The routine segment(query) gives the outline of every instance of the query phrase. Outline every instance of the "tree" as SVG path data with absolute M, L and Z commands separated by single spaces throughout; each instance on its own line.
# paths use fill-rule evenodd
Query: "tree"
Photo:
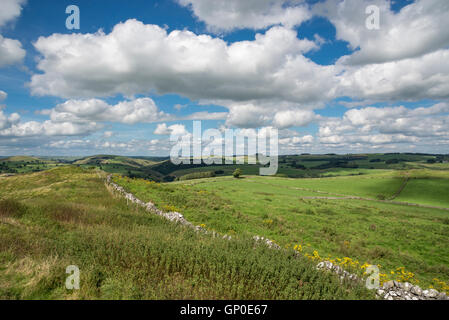
M 237 168 L 233 173 L 234 178 L 239 178 L 242 173 L 240 168 Z

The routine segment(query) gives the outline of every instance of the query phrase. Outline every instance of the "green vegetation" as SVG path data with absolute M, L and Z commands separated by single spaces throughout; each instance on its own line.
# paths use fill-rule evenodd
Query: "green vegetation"
M 71 164 L 85 168 L 98 168 L 106 172 L 113 173 L 135 178 L 140 178 L 160 182 L 168 182 L 179 180 L 182 176 L 204 172 L 213 172 L 217 175 L 226 176 L 232 176 L 236 169 L 239 169 L 247 175 L 258 175 L 260 166 L 247 164 L 249 157 L 239 157 L 235 156 L 231 159 L 233 164 L 220 165 L 192 164 L 175 165 L 166 157 L 129 157 L 110 155 L 98 155 L 81 158 L 71 157 L 12 157 L 8 159 L 0 159 L 0 173 L 12 174 L 42 171 L 58 165 Z M 423 168 L 439 170 L 449 170 L 449 156 L 443 155 L 411 154 L 386 154 L 337 155 L 333 154 L 323 155 L 287 155 L 279 157 L 279 165 L 278 176 L 293 178 L 318 178 L 332 176 L 345 176 L 371 174 L 373 169 L 380 171 L 395 169 L 405 170 Z M 236 164 L 237 160 L 244 161 L 246 164 Z
M 184 175 L 178 178 L 178 180 L 182 181 L 187 180 L 199 179 L 206 178 L 215 177 L 216 175 L 214 171 L 207 171 L 203 172 L 196 172 Z
M 341 284 L 337 276 L 315 271 L 315 264 L 302 257 L 295 258 L 292 252 L 271 250 L 262 245 L 257 246 L 243 234 L 230 241 L 199 234 L 190 229 L 174 224 L 134 206 L 127 207 L 126 200 L 115 196 L 106 187 L 103 181 L 105 174 L 100 171 L 71 166 L 66 166 L 42 172 L 15 176 L 0 179 L 0 299 L 240 299 L 372 299 L 374 294 L 359 286 L 352 286 L 346 282 Z M 81 273 L 81 288 L 78 292 L 65 290 L 66 267 L 70 265 L 78 265 Z M 157 184 L 142 180 L 129 180 L 129 184 L 146 190 L 146 185 L 168 191 L 174 188 L 189 188 L 181 183 L 177 185 Z M 229 202 L 218 197 L 218 207 Z M 197 203 L 197 208 L 202 208 L 203 203 Z M 182 197 L 176 191 L 172 195 Z
M 61 160 L 55 161 L 24 156 L 14 156 L 16 157 L 2 158 L 0 160 L 0 174 L 12 174 L 23 173 L 36 172 L 53 168 L 57 166 L 64 165 L 64 161 Z
M 426 287 L 440 283 L 449 283 L 449 169 L 448 156 L 419 154 L 387 154 L 280 156 L 278 176 L 272 177 L 258 177 L 259 166 L 244 164 L 216 165 L 194 164 L 178 166 L 163 158 L 127 157 L 103 155 L 80 159 L 63 157 L 13 157 L 0 159 L 0 237 L 0 298 L 175 298 L 284 299 L 372 298 L 371 294 L 358 287 L 347 290 L 349 285 L 340 286 L 334 278 L 314 271 L 317 256 L 328 259 L 381 265 L 384 280 L 392 271 L 405 270 L 407 277 L 412 273 L 421 286 Z M 152 201 L 164 211 L 179 211 L 191 222 L 222 234 L 232 235 L 233 241 L 211 238 L 162 220 L 111 195 L 102 183 L 106 173 L 114 173 L 114 180 L 144 201 Z M 74 294 L 62 288 L 66 265 L 75 264 L 81 268 L 84 287 Z M 289 249 L 284 252 L 274 252 L 261 246 L 254 248 L 253 235 L 264 236 Z M 300 249 L 302 258 L 292 259 L 292 248 Z M 240 179 L 232 178 L 237 171 Z
M 389 170 L 375 171 L 371 174 L 317 179 L 293 179 L 274 177 L 246 176 L 238 180 L 231 177 L 222 177 L 166 184 L 149 183 L 145 181 L 119 177 L 114 179 L 142 200 L 155 202 L 158 206 L 174 207 L 193 223 L 206 225 L 208 229 L 233 235 L 245 236 L 258 235 L 273 239 L 285 248 L 300 245 L 310 254 L 316 249 L 322 257 L 347 257 L 371 264 L 382 265 L 381 271 L 387 273 L 401 266 L 414 273 L 423 286 L 432 286 L 435 278 L 449 282 L 449 211 L 445 210 L 396 204 L 377 200 L 381 198 L 389 199 L 397 196 L 397 191 L 402 188 L 407 177 L 407 172 Z M 449 181 L 446 172 L 421 170 L 408 172 L 412 189 L 407 184 L 403 190 L 406 197 L 413 191 L 415 181 L 421 184 L 420 188 L 426 189 L 421 198 L 426 200 L 426 204 L 448 206 L 447 188 Z M 439 175 L 438 185 L 431 177 Z M 401 192 L 395 201 L 403 201 Z M 355 196 L 363 199 L 348 199 L 347 196 Z

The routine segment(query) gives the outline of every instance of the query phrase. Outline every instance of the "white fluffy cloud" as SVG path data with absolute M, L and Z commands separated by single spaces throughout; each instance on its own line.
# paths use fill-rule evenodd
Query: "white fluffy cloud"
M 33 93 L 39 95 L 51 95 L 63 97 L 79 97 L 106 96 L 118 94 L 130 95 L 155 91 L 159 93 L 177 93 L 193 100 L 204 99 L 243 101 L 254 99 L 273 99 L 291 101 L 299 103 L 309 102 L 332 96 L 335 83 L 333 66 L 319 66 L 306 58 L 301 54 L 318 47 L 313 41 L 298 39 L 296 32 L 282 27 L 274 27 L 263 34 L 257 34 L 255 41 L 242 41 L 228 44 L 223 40 L 206 35 L 197 35 L 189 31 L 174 31 L 168 34 L 164 29 L 154 25 L 147 25 L 135 20 L 130 20 L 115 26 L 110 35 L 99 32 L 95 34 L 55 34 L 49 37 L 40 37 L 35 44 L 36 49 L 43 55 L 37 67 L 44 73 L 34 75 L 30 84 Z
M 158 124 L 154 132 L 154 134 L 159 135 L 170 135 L 172 134 L 178 136 L 182 136 L 188 134 L 188 132 L 185 127 L 185 126 L 180 124 L 176 124 L 169 126 L 168 127 L 166 123 L 161 123 L 163 124 Z
M 2 0 L 1 2 L 0 19 L 0 27 L 13 20 L 20 16 L 23 4 L 24 5 L 26 1 L 27 0 Z
M 21 62 L 25 56 L 26 52 L 22 47 L 22 44 L 17 40 L 5 38 L 0 34 L 0 68 L 3 67 Z M 0 15 L 0 27 L 15 19 L 21 14 L 22 6 L 25 2 L 25 0 L 2 0 L 1 4 Z
M 420 57 L 391 62 L 380 64 L 371 64 L 360 67 L 351 67 L 347 68 L 345 73 L 340 77 L 341 82 L 339 88 L 340 94 L 361 99 L 366 99 L 382 101 L 399 101 L 403 100 L 412 101 L 418 101 L 424 99 L 434 99 L 436 100 L 449 98 L 449 50 L 440 50 Z
M 80 122 L 89 121 L 122 123 L 131 125 L 138 123 L 148 123 L 165 121 L 186 120 L 222 120 L 226 118 L 227 112 L 219 112 L 211 113 L 204 111 L 181 116 L 165 113 L 158 108 L 153 100 L 147 97 L 124 101 L 111 105 L 100 99 L 74 100 L 68 100 L 52 109 L 41 110 L 39 113 L 45 115 L 49 115 L 51 120 L 55 122 Z
M 284 145 L 286 145 L 292 147 L 299 145 L 310 145 L 314 142 L 315 138 L 311 135 L 307 135 L 303 136 L 292 136 L 294 137 L 283 138 L 279 140 L 279 144 Z
M 18 63 L 22 61 L 26 53 L 21 44 L 18 40 L 16 40 L 5 38 L 0 34 L 0 68 L 6 66 Z
M 381 63 L 409 58 L 417 57 L 449 46 L 449 2 L 445 0 L 418 0 L 406 6 L 398 13 L 394 13 L 390 8 L 390 0 L 344 0 L 340 1 L 328 0 L 324 3 L 319 4 L 314 7 L 314 12 L 326 16 L 336 27 L 338 39 L 348 41 L 352 49 L 360 49 L 353 54 L 342 58 L 340 62 L 347 64 L 360 65 L 374 63 Z M 377 5 L 380 9 L 380 30 L 370 30 L 364 26 L 368 16 L 365 11 L 368 5 Z
M 321 121 L 318 135 L 320 143 L 325 146 L 342 147 L 346 147 L 355 146 L 369 148 L 377 148 L 387 145 L 393 146 L 404 143 L 420 145 L 426 147 L 449 143 L 449 134 L 447 130 L 449 122 L 449 104 L 445 103 L 441 103 L 428 107 L 424 107 L 413 109 L 409 109 L 402 106 L 396 107 L 370 107 L 348 110 L 342 118 L 328 118 Z
M 320 66 L 307 59 L 303 54 L 317 48 L 317 43 L 307 40 L 299 40 L 295 31 L 282 27 L 273 27 L 264 34 L 258 34 L 254 41 L 241 41 L 229 44 L 220 39 L 205 35 L 197 35 L 189 31 L 174 31 L 170 33 L 156 25 L 147 25 L 135 20 L 129 20 L 115 26 L 111 33 L 81 34 L 55 34 L 49 37 L 41 37 L 35 44 L 36 49 L 43 55 L 37 67 L 44 73 L 33 75 L 30 85 L 33 93 L 39 95 L 51 95 L 68 98 L 102 96 L 121 94 L 128 96 L 155 91 L 161 94 L 174 93 L 206 103 L 212 102 L 230 109 L 225 123 L 239 127 L 251 127 L 274 125 L 281 128 L 306 124 L 313 120 L 302 111 L 323 107 L 325 103 L 339 96 L 347 96 L 361 100 L 382 101 L 436 99 L 449 99 L 449 64 L 441 62 L 449 60 L 449 50 L 443 49 L 416 57 L 383 63 L 359 66 L 343 65 Z M 225 117 L 226 113 L 204 114 L 200 113 L 185 119 L 192 119 L 196 116 L 219 120 Z M 347 0 L 337 3 L 345 9 L 349 6 Z M 139 117 L 130 117 L 127 123 L 135 123 Z M 155 117 L 161 121 L 169 120 Z M 358 41 L 354 35 L 354 44 Z
M 284 111 L 276 112 L 273 123 L 275 127 L 282 129 L 292 127 L 300 127 L 305 126 L 318 119 L 318 118 L 314 112 L 307 110 L 286 110 Z
M 157 106 L 151 98 L 140 98 L 135 100 L 121 102 L 115 105 L 108 105 L 105 101 L 97 99 L 81 100 L 69 100 L 62 104 L 57 105 L 54 109 L 44 111 L 44 113 L 49 114 L 52 121 L 56 122 L 69 121 L 73 122 L 86 121 L 106 121 L 130 124 L 161 121 L 169 117 L 163 112 L 158 110 Z
M 72 136 L 89 134 L 99 129 L 99 125 L 94 122 L 82 123 L 60 122 L 56 123 L 48 120 L 43 122 L 39 122 L 35 121 L 10 123 L 6 128 L 0 130 L 0 137 L 22 137 L 45 136 Z M 0 117 L 0 123 L 1 121 L 1 115 Z
M 245 28 L 256 29 L 260 29 L 279 24 L 289 27 L 299 25 L 311 17 L 308 7 L 303 0 L 212 0 L 177 0 L 182 5 L 191 8 L 195 16 L 200 20 L 205 22 L 209 30 L 216 31 L 226 31 Z
M 93 121 L 88 120 L 76 121 L 64 119 L 53 120 L 52 119 L 41 122 L 33 121 L 22 122 L 19 113 L 6 114 L 0 107 L 0 138 L 2 139 L 2 143 L 5 143 L 5 138 L 23 138 L 36 137 L 67 136 L 86 135 L 100 129 L 102 126 Z M 51 113 L 49 109 L 47 113 Z M 3 91 L 0 91 L 0 96 Z
M 4 114 L 3 110 L 0 109 L 0 131 L 2 131 L 9 128 L 20 120 L 20 116 L 16 113 L 9 115 Z
M 320 118 L 311 110 L 322 106 L 318 104 L 308 105 L 300 105 L 289 103 L 260 103 L 252 101 L 254 102 L 242 103 L 222 103 L 229 109 L 229 113 L 226 122 L 227 125 L 241 128 L 256 128 L 266 126 L 272 126 L 281 129 L 292 127 L 304 127 Z

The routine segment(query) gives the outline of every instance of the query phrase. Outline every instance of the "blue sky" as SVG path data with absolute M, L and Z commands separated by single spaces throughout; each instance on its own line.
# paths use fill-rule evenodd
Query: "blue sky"
M 449 152 L 447 129 L 448 69 L 439 67 L 448 58 L 447 2 L 440 0 L 418 1 L 361 1 L 347 0 L 307 1 L 263 0 L 249 6 L 240 1 L 170 0 L 157 1 L 85 0 L 4 0 L 5 17 L 0 16 L 0 40 L 9 44 L 0 63 L 0 155 L 22 154 L 49 155 L 67 154 L 82 155 L 101 153 L 140 155 L 166 155 L 169 149 L 168 135 L 177 124 L 183 127 L 185 133 L 191 131 L 192 119 L 202 120 L 203 128 L 236 128 L 256 130 L 266 126 L 280 129 L 281 153 L 322 152 Z M 365 7 L 375 4 L 380 10 L 380 30 L 367 30 Z M 65 8 L 70 5 L 79 6 L 81 29 L 67 30 Z M 160 36 L 159 43 L 151 38 Z M 160 27 L 151 31 L 148 26 Z

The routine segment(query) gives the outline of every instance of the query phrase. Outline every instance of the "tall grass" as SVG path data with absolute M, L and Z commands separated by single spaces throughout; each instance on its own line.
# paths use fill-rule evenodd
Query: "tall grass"
M 230 241 L 201 234 L 148 213 L 140 208 L 126 205 L 126 201 L 110 193 L 96 172 L 70 167 L 64 167 L 45 172 L 11 178 L 16 180 L 0 182 L 0 293 L 0 299 L 372 299 L 373 295 L 361 286 L 340 281 L 335 276 L 317 271 L 313 263 L 303 258 L 295 258 L 292 253 L 272 250 L 255 244 L 251 239 L 243 237 Z M 69 265 L 77 265 L 81 271 L 80 291 L 65 290 L 65 268 Z M 17 178 L 26 180 L 25 184 Z

